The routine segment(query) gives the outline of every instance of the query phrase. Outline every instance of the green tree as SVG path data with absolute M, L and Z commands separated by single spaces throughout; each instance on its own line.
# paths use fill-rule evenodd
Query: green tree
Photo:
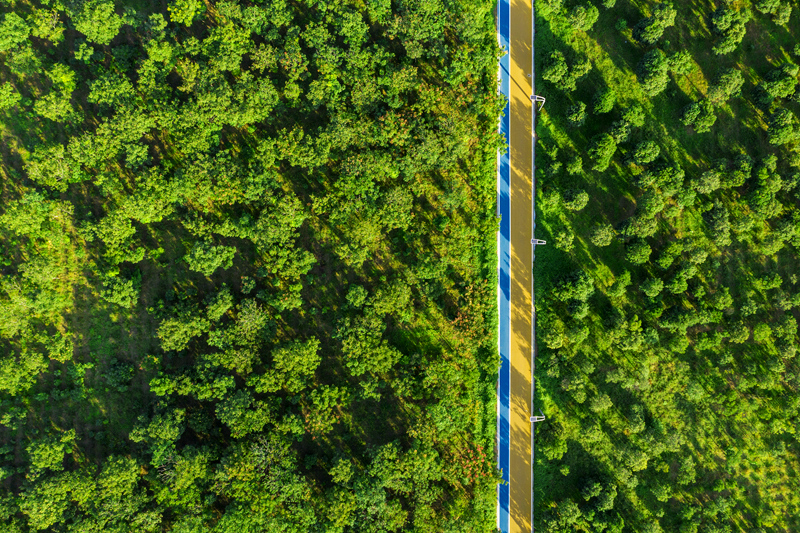
M 669 81 L 669 63 L 664 53 L 657 48 L 646 53 L 637 68 L 639 80 L 645 93 L 652 98 L 664 91 Z
M 227 269 L 233 267 L 233 259 L 236 252 L 236 248 L 231 246 L 215 246 L 205 242 L 196 242 L 193 247 L 185 257 L 190 269 L 194 271 L 199 272 L 208 277 L 212 275 L 219 268 Z
M 663 34 L 666 29 L 674 25 L 677 12 L 670 1 L 657 4 L 653 9 L 651 16 L 640 21 L 633 29 L 633 38 L 645 44 L 654 44 Z
M 775 145 L 782 145 L 794 142 L 800 139 L 800 128 L 797 122 L 797 118 L 788 109 L 780 109 L 771 116 L 768 125 L 768 135 L 769 143 Z
M 616 104 L 617 98 L 616 92 L 608 87 L 604 89 L 601 89 L 596 92 L 593 98 L 593 114 L 602 114 L 610 112 Z
M 634 264 L 642 264 L 648 262 L 652 251 L 650 246 L 644 241 L 640 240 L 636 240 L 627 245 L 626 250 L 626 258 Z
M 80 5 L 78 11 L 73 14 L 73 20 L 75 25 L 75 29 L 85 35 L 89 41 L 102 45 L 108 45 L 118 33 L 123 23 L 122 18 L 115 13 L 115 8 L 114 3 L 110 0 L 84 0 Z
M 594 137 L 590 143 L 587 153 L 594 162 L 592 168 L 597 171 L 605 171 L 609 166 L 617 147 L 616 143 L 611 135 L 604 133 Z
M 590 236 L 590 239 L 593 244 L 597 246 L 608 246 L 613 240 L 616 234 L 612 225 L 610 224 L 600 224 L 593 230 Z

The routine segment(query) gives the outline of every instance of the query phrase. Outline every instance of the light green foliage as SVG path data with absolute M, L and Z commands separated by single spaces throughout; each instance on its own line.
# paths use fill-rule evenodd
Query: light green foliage
M 76 30 L 86 35 L 89 41 L 102 45 L 108 45 L 118 33 L 123 23 L 122 18 L 115 13 L 115 6 L 112 0 L 84 0 L 79 6 L 78 10 L 73 16 Z
M 22 96 L 17 92 L 11 84 L 7 82 L 0 85 L 0 111 L 4 111 L 12 108 L 20 102 Z
M 65 453 L 69 449 L 76 438 L 75 430 L 71 430 L 58 437 L 52 435 L 33 442 L 26 447 L 26 451 L 30 457 L 31 465 L 37 470 L 43 470 L 48 469 L 54 471 L 59 471 L 63 470 L 63 461 Z
M 168 6 L 168 8 L 170 15 L 170 20 L 176 23 L 190 26 L 195 19 L 202 15 L 205 11 L 205 5 L 200 0 L 176 0 Z
M 16 46 L 26 41 L 31 30 L 23 18 L 14 12 L 3 13 L 2 23 L 0 21 L 0 53 L 9 51 Z
M 590 238 L 592 243 L 598 246 L 608 246 L 613 240 L 616 235 L 616 233 L 612 225 L 608 224 L 599 224 L 592 232 Z
M 219 268 L 227 269 L 233 267 L 233 259 L 236 252 L 236 248 L 228 246 L 215 246 L 208 243 L 197 242 L 185 257 L 190 269 L 201 273 L 206 276 L 211 276 Z
M 60 19 L 58 10 L 38 9 L 34 8 L 27 20 L 31 28 L 31 34 L 38 38 L 48 40 L 54 44 L 58 44 L 63 40 L 64 26 Z
M 584 31 L 588 31 L 593 27 L 599 16 L 599 10 L 590 2 L 585 5 L 580 4 L 575 6 L 569 13 L 569 19 L 572 26 L 576 29 Z

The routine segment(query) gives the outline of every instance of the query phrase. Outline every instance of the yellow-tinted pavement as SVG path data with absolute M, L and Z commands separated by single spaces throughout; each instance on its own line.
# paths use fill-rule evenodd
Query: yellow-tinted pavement
M 510 533 L 531 532 L 532 497 L 531 474 L 531 383 L 532 251 L 531 240 L 533 236 L 532 211 L 532 113 L 530 97 L 532 93 L 532 21 L 531 0 L 510 0 L 509 52 L 510 56 L 510 117 L 509 134 L 510 178 L 510 380 L 510 452 L 509 477 L 510 503 L 509 507 Z

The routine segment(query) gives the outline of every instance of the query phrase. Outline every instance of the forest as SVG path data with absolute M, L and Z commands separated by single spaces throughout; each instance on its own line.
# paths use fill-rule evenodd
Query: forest
M 800 91 L 800 4 L 795 0 L 580 1 L 536 0 L 536 91 L 548 100 L 537 120 L 537 237 L 548 241 L 537 249 L 534 270 L 537 320 L 536 401 L 548 418 L 536 425 L 535 530 L 556 532 L 719 533 L 800 531 L 800 371 L 797 334 L 800 303 Z
M 503 103 L 497 92 L 497 46 L 493 2 L 470 0 L 0 0 L 0 485 L 0 529 L 6 533 L 179 532 L 465 532 L 494 530 L 498 476 L 495 464 L 497 354 L 495 166 L 502 139 L 496 130 Z

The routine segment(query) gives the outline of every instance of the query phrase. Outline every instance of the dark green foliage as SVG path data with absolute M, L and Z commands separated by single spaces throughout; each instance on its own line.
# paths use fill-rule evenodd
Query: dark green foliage
M 645 44 L 653 44 L 661 37 L 666 29 L 674 25 L 677 12 L 671 2 L 665 2 L 654 5 L 651 16 L 640 21 L 633 29 L 633 38 Z
M 611 111 L 616 103 L 616 94 L 612 89 L 607 88 L 599 90 L 596 92 L 592 102 L 593 106 L 593 113 L 598 114 L 603 114 Z
M 711 15 L 711 23 L 713 31 L 720 36 L 713 48 L 714 53 L 718 55 L 722 55 L 730 53 L 737 48 L 744 38 L 746 31 L 746 23 L 750 20 L 752 15 L 748 9 L 738 10 L 728 3 L 722 3 Z
M 567 119 L 569 123 L 573 127 L 579 127 L 583 125 L 586 120 L 587 115 L 586 110 L 586 106 L 583 102 L 579 102 L 574 104 L 568 108 L 567 113 Z
M 563 53 L 556 51 L 550 54 L 544 70 L 542 74 L 542 78 L 552 83 L 555 87 L 564 91 L 574 91 L 577 87 L 577 82 L 587 75 L 592 67 L 591 62 L 584 59 L 579 59 L 573 62 L 568 63 Z
M 665 90 L 669 80 L 668 72 L 669 70 L 669 63 L 665 54 L 659 49 L 655 49 L 646 53 L 637 67 L 637 71 L 641 85 L 646 94 L 651 97 L 658 95 Z

